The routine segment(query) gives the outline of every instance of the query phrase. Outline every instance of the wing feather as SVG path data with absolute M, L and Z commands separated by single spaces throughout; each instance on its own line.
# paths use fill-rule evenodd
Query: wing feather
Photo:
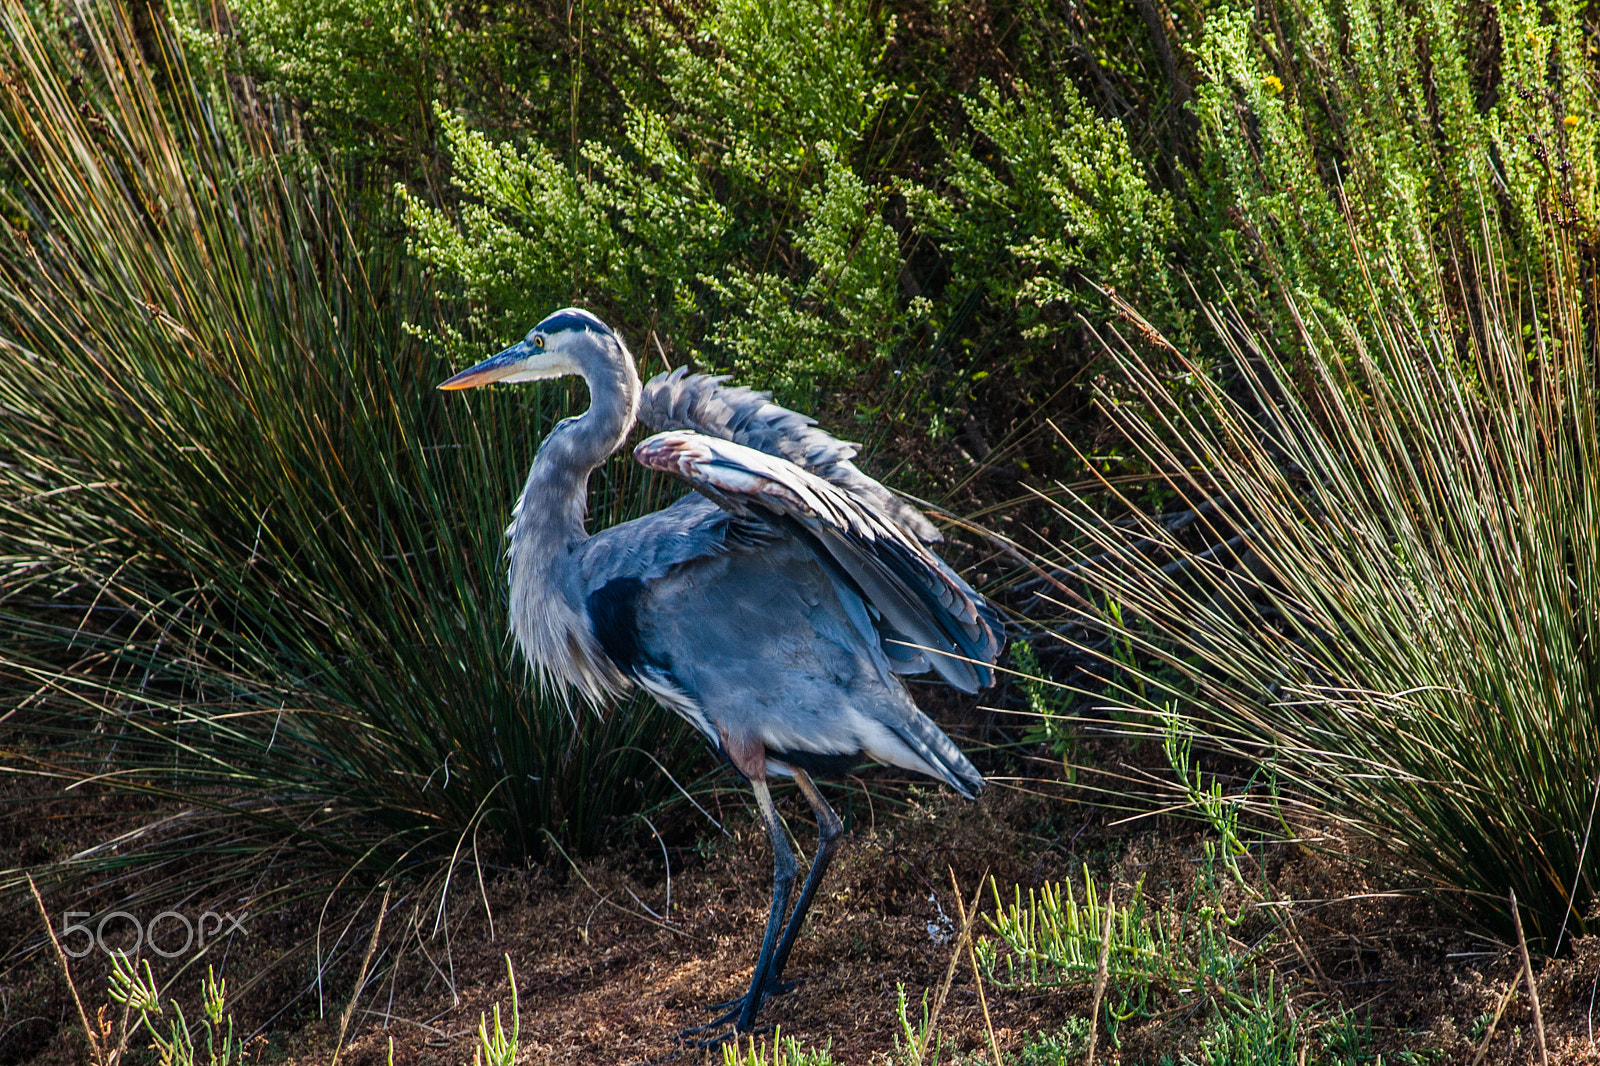
M 853 463 L 860 446 L 838 439 L 818 427 L 813 419 L 771 402 L 771 394 L 744 387 L 726 387 L 726 377 L 687 373 L 684 367 L 651 378 L 643 387 L 638 418 L 656 431 L 686 430 L 732 442 L 786 460 L 861 499 L 925 544 L 941 541 L 940 533 L 920 510 L 862 472 Z
M 890 640 L 903 642 L 924 653 L 940 675 L 962 691 L 973 692 L 993 682 L 991 666 L 1002 645 L 998 621 L 980 596 L 931 553 L 913 533 L 853 493 L 785 459 L 735 442 L 693 432 L 658 432 L 638 445 L 634 456 L 643 466 L 679 476 L 732 515 L 765 515 L 778 524 L 787 524 L 812 543 L 819 559 L 832 561 L 853 583 L 884 621 Z M 891 656 L 906 663 L 910 649 L 896 650 Z

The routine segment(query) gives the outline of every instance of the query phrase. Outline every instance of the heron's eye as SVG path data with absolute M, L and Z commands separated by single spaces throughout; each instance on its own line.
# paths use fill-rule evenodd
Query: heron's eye
M 537 348 L 542 349 L 545 347 L 545 341 L 544 337 L 536 335 L 533 339 L 534 344 Z

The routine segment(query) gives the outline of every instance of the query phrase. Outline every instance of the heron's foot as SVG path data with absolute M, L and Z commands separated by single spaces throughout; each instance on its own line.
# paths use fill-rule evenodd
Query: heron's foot
M 737 1036 L 769 1033 L 775 1029 L 772 1025 L 755 1026 L 748 1030 L 741 1030 L 733 1023 L 742 1007 L 742 1001 L 740 1006 L 710 1022 L 681 1030 L 677 1035 L 678 1042 L 690 1047 L 708 1049 L 720 1047 Z M 725 1031 L 711 1037 L 702 1037 L 698 1034 L 725 1028 Z
M 725 1001 L 711 1004 L 704 1008 L 708 1011 L 730 1011 L 707 1025 L 714 1025 L 723 1023 L 735 1016 L 748 998 L 747 994 Z M 762 988 L 763 1002 L 792 991 L 797 985 L 796 981 L 785 981 L 769 978 Z
M 712 1004 L 707 1009 L 711 1011 L 723 1011 L 714 1018 L 702 1024 L 682 1030 L 679 1034 L 680 1040 L 698 1034 L 712 1031 L 731 1025 L 729 1032 L 708 1042 L 700 1041 L 695 1042 L 707 1046 L 719 1044 L 735 1032 L 742 1032 L 737 1025 L 737 1021 L 744 1010 L 749 997 L 748 993 L 730 1000 Z M 761 989 L 761 1001 L 751 1013 L 752 1019 L 767 1000 L 791 991 L 795 986 L 795 982 L 769 979 Z M 768 1026 L 747 1030 L 751 1033 L 765 1031 Z

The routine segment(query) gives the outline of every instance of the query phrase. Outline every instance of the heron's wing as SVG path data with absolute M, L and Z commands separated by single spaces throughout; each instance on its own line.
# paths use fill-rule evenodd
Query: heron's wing
M 990 668 L 1002 645 L 998 620 L 985 601 L 908 531 L 854 494 L 784 459 L 729 441 L 691 432 L 665 432 L 646 439 L 634 451 L 641 465 L 679 476 L 730 514 L 753 519 L 763 517 L 810 540 L 818 560 L 839 570 L 892 630 L 892 639 L 927 653 L 932 666 L 951 684 L 970 693 L 993 682 Z M 890 655 L 903 660 L 917 656 L 917 651 L 903 649 Z
M 635 579 L 647 582 L 664 576 L 680 565 L 701 558 L 761 545 L 779 535 L 770 525 L 722 509 L 703 497 L 690 493 L 667 507 L 628 522 L 605 529 L 586 541 L 580 550 L 578 597 L 585 598 L 615 579 Z
M 859 470 L 852 461 L 860 449 L 856 444 L 840 440 L 816 426 L 815 420 L 771 402 L 770 393 L 725 385 L 726 376 L 689 375 L 683 367 L 651 378 L 643 387 L 639 411 L 640 420 L 657 431 L 687 430 L 739 444 L 786 460 L 856 496 L 924 543 L 939 542 L 943 537 L 920 510 Z

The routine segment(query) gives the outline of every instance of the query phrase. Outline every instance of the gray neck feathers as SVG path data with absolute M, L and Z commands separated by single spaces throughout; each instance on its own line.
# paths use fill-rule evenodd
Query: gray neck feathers
M 590 408 L 581 416 L 560 422 L 540 446 L 520 502 L 518 532 L 538 540 L 547 547 L 580 543 L 588 537 L 585 527 L 589 474 L 622 445 L 635 422 L 641 386 L 632 358 L 620 341 L 585 333 L 580 335 L 578 359 L 590 392 Z
M 589 537 L 585 525 L 589 474 L 621 446 L 633 426 L 641 387 L 632 357 L 619 339 L 586 332 L 569 341 L 590 390 L 591 406 L 582 416 L 561 422 L 540 446 L 508 530 L 511 622 L 518 643 L 545 686 L 565 696 L 573 689 L 593 705 L 628 685 L 597 646 L 587 616 L 578 550 Z

